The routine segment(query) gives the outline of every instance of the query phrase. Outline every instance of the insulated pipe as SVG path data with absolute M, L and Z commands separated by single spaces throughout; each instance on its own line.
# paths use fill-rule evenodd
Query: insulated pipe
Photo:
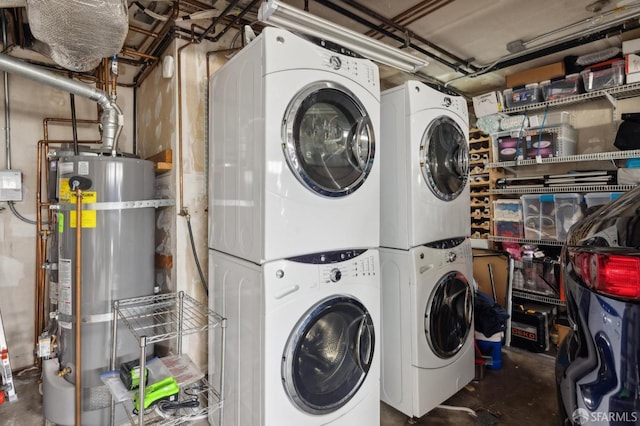
M 120 109 L 115 102 L 112 102 L 110 96 L 105 92 L 96 88 L 74 80 L 59 76 L 53 73 L 27 63 L 13 58 L 5 54 L 0 54 L 0 70 L 7 72 L 14 73 L 30 79 L 97 102 L 103 109 L 102 115 L 103 137 L 103 143 L 101 149 L 105 151 L 110 150 L 115 157 L 117 142 L 123 126 L 123 117 Z

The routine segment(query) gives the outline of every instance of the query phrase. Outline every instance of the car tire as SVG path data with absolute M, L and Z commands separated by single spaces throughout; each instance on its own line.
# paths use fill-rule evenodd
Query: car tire
M 565 409 L 561 396 L 557 392 L 558 417 L 557 422 L 557 426 L 571 426 L 572 424 L 571 420 L 568 416 Z

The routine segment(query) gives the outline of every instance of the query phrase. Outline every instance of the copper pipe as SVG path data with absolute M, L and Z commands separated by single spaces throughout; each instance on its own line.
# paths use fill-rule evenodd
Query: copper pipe
M 43 142 L 54 143 L 68 143 L 65 141 L 57 142 L 53 142 L 48 140 L 48 126 L 49 122 L 72 123 L 72 119 L 68 118 L 45 118 L 43 121 L 43 128 L 44 138 Z M 96 120 L 90 119 L 76 119 L 76 123 L 87 124 L 99 124 L 101 120 L 94 119 Z M 73 144 L 73 141 L 68 142 Z
M 48 156 L 49 148 L 49 143 L 58 144 L 70 144 L 74 141 L 66 140 L 58 140 L 52 141 L 44 139 L 37 142 L 37 156 L 36 217 L 37 236 L 36 247 L 36 264 L 35 299 L 34 314 L 35 312 L 34 325 L 34 344 L 37 345 L 39 334 L 44 328 L 46 323 L 46 271 L 42 268 L 47 252 L 46 241 L 44 237 L 50 235 L 52 228 L 44 229 L 42 216 L 42 209 L 47 208 L 48 224 L 52 223 L 52 213 L 48 208 L 51 204 L 51 202 L 43 200 L 42 187 L 48 188 L 49 181 L 48 177 L 48 173 L 45 173 L 44 184 L 42 175 L 45 161 Z M 70 122 L 70 119 L 52 118 L 45 118 L 43 121 L 43 132 L 48 138 L 48 121 Z M 78 141 L 79 144 L 101 144 L 102 140 L 94 140 L 92 141 Z M 95 120 L 77 120 L 81 122 L 92 123 L 99 123 Z M 34 365 L 40 365 L 40 359 L 34 356 Z
M 41 295 L 40 290 L 42 287 L 42 280 L 44 276 L 42 267 L 44 256 L 41 243 L 43 230 L 42 227 L 41 200 L 42 175 L 41 171 L 42 165 L 42 158 L 43 152 L 41 143 L 37 145 L 37 176 L 36 199 L 37 203 L 36 210 L 36 235 L 38 239 L 36 242 L 36 270 L 35 293 L 35 307 L 34 311 L 35 315 L 34 322 L 34 347 L 37 347 L 39 334 L 42 330 L 41 326 L 45 319 L 40 315 L 41 309 L 45 302 L 45 298 Z M 34 353 L 34 365 L 39 365 L 40 360 Z
M 75 363 L 75 426 L 81 426 L 81 396 L 82 385 L 81 381 L 82 377 L 82 366 L 81 355 L 82 351 L 81 338 L 82 306 L 82 189 L 78 188 L 76 191 L 76 255 L 75 276 L 76 274 L 75 291 Z
M 237 47 L 239 48 L 219 49 L 221 50 L 208 51 L 206 54 L 206 73 L 207 79 L 211 76 L 210 69 L 210 56 L 221 53 L 233 52 L 241 50 L 244 47 Z
M 146 51 L 154 51 L 159 45 L 163 40 L 165 36 L 174 26 L 175 20 L 178 16 L 179 12 L 178 2 L 173 2 L 173 10 L 170 19 L 166 21 L 162 29 L 158 33 L 158 38 L 154 39 Z M 151 64 L 145 68 L 143 68 L 140 72 L 134 79 L 138 86 L 146 79 L 155 66 L 159 63 L 159 59 L 157 60 L 153 60 Z
M 114 62 L 116 67 L 117 68 L 117 62 L 112 59 L 111 62 L 111 66 L 110 70 L 111 74 L 111 95 L 114 100 L 117 98 L 117 75 L 118 77 L 117 71 L 118 71 L 116 68 L 116 72 L 113 72 Z
M 102 89 L 105 93 L 109 93 L 110 92 L 109 83 L 110 85 L 110 81 L 109 74 L 110 76 L 109 63 L 109 59 L 107 58 L 103 58 L 103 71 L 102 69 L 103 76 L 102 74 L 103 80 L 103 85 Z
M 155 56 L 144 53 L 134 50 L 127 48 L 123 48 L 122 51 L 123 54 L 127 54 L 157 61 L 159 58 Z
M 129 30 L 135 32 L 140 33 L 146 35 L 150 37 L 157 38 L 158 36 L 158 34 L 151 31 L 146 30 L 142 28 L 130 25 L 128 26 Z

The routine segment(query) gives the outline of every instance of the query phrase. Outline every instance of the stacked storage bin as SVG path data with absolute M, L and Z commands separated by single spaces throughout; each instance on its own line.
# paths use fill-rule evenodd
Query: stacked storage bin
M 566 194 L 540 194 L 524 195 L 521 197 L 522 203 L 524 226 L 524 234 L 526 239 L 565 241 L 569 228 L 583 216 L 582 205 L 583 200 L 581 194 L 571 193 Z

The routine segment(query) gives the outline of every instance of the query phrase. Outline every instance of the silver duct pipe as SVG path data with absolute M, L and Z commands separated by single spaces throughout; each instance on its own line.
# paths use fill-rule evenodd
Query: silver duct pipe
M 103 108 L 102 117 L 102 151 L 108 151 L 110 150 L 115 157 L 117 142 L 123 127 L 123 116 L 121 111 L 117 104 L 111 100 L 110 96 L 105 92 L 89 85 L 64 77 L 59 76 L 51 72 L 11 57 L 6 54 L 0 54 L 0 70 L 5 72 L 14 73 L 37 82 L 95 101 Z

